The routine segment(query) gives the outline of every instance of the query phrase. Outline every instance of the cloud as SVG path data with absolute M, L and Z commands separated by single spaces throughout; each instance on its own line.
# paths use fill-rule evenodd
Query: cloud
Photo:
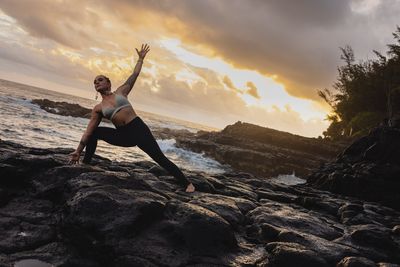
M 96 1 L 96 5 L 91 1 L 22 1 L 3 0 L 0 4 L 2 10 L 17 20 L 22 27 L 35 36 L 48 38 L 75 49 L 96 43 L 105 46 L 107 38 L 116 38 L 121 49 L 127 51 L 135 32 L 139 34 L 135 37 L 146 36 L 161 37 L 165 35 L 179 37 L 184 43 L 213 56 L 218 56 L 237 67 L 256 70 L 265 75 L 277 75 L 277 81 L 285 84 L 288 92 L 294 96 L 321 101 L 316 91 L 331 86 L 336 76 L 336 67 L 341 64 L 339 57 L 340 52 L 339 47 L 349 44 L 355 47 L 356 55 L 360 52 L 361 57 L 374 49 L 382 50 L 384 45 L 381 40 L 387 35 L 386 41 L 391 38 L 390 31 L 394 30 L 399 9 L 398 0 L 383 1 L 359 0 L 346 1 L 314 0 L 291 1 L 287 0 L 254 0 L 250 2 L 238 0 L 203 1 L 191 0 L 184 1 L 164 0 L 135 0 Z M 367 12 L 356 12 L 355 6 L 367 7 Z M 122 30 L 119 23 L 129 26 L 132 30 Z M 106 30 L 111 24 L 116 33 Z M 368 25 L 370 34 L 365 34 L 365 25 Z
M 137 103 L 141 105 L 152 106 L 158 109 L 162 110 L 162 114 L 188 120 L 195 118 L 197 122 L 220 128 L 224 127 L 239 120 L 257 124 L 276 129 L 292 132 L 306 136 L 316 136 L 322 133 L 327 127 L 327 123 L 320 120 L 312 120 L 304 121 L 299 113 L 294 111 L 288 104 L 283 110 L 275 106 L 267 110 L 264 108 L 248 105 L 234 89 L 227 90 L 225 86 L 231 80 L 226 76 L 217 83 L 199 81 L 191 85 L 188 82 L 177 80 L 175 76 L 166 74 L 161 72 L 156 78 L 152 77 L 150 82 L 145 77 L 140 77 L 137 82 L 130 98 L 133 103 Z M 153 84 L 159 85 L 157 91 L 151 89 Z
M 214 51 L 214 56 L 219 56 L 238 67 L 254 69 L 264 74 L 271 75 L 276 74 L 282 82 L 286 84 L 290 93 L 297 96 L 319 99 L 315 91 L 321 86 L 325 86 L 335 73 L 338 56 L 338 45 L 333 46 L 336 54 L 332 54 L 331 43 L 324 42 L 321 48 L 319 40 L 327 40 L 329 30 L 341 20 L 349 10 L 345 2 L 332 4 L 333 1 L 304 1 L 300 4 L 294 5 L 292 1 L 252 1 L 251 6 L 245 1 L 227 1 L 183 1 L 178 3 L 174 1 L 137 1 L 128 8 L 121 12 L 121 18 L 128 18 L 135 8 L 145 9 L 160 13 L 169 22 L 164 25 L 170 33 L 177 35 L 186 43 L 195 45 L 202 44 Z M 126 1 L 117 1 L 114 8 L 120 3 L 126 3 Z M 329 68 L 323 68 L 323 64 L 327 64 Z
M 79 64 L 72 62 L 67 58 L 61 55 L 55 55 L 51 53 L 45 53 L 38 49 L 26 47 L 15 43 L 7 44 L 9 43 L 0 42 L 0 58 L 8 61 L 9 63 L 0 67 L 6 70 L 10 68 L 10 64 L 15 63 L 20 64 L 19 71 L 28 74 L 31 68 L 34 68 L 44 73 L 55 75 L 58 77 L 58 81 L 72 86 L 82 85 L 82 81 L 85 80 L 94 75 L 93 73 Z M 56 47 L 48 46 L 49 51 L 50 50 Z
M 47 0 L 39 1 L 20 0 L 22 1 L 2 0 L 0 6 L 1 9 L 10 16 L 16 19 L 21 27 L 22 27 L 33 36 L 40 38 L 47 38 L 55 41 L 61 44 L 74 48 L 81 48 L 91 43 L 91 37 L 84 30 L 85 27 L 98 25 L 101 20 L 95 13 L 87 9 L 79 7 L 79 1 L 73 0 L 64 2 Z
M 250 82 L 250 81 L 246 83 L 246 85 L 248 88 L 246 92 L 248 94 L 254 97 L 255 98 L 260 99 L 260 95 L 259 95 L 256 87 L 253 82 L 252 84 L 252 82 Z
M 241 93 L 241 91 L 235 87 L 233 83 L 229 77 L 225 75 L 223 79 L 223 84 L 227 86 L 227 87 L 233 91 Z
M 397 17 L 395 12 L 387 10 L 400 1 L 386 1 L 371 8 L 368 14 L 353 12 L 350 1 L 313 0 L 293 1 L 274 0 L 270 1 L 255 0 L 250 2 L 237 0 L 221 1 L 206 0 L 202 1 L 175 1 L 171 0 L 161 1 L 134 1 L 118 0 L 113 2 L 113 8 L 117 9 L 123 5 L 125 9 L 120 11 L 121 19 L 129 20 L 135 10 L 145 10 L 160 14 L 166 23 L 162 25 L 170 34 L 179 37 L 185 44 L 205 48 L 209 56 L 218 56 L 238 67 L 256 70 L 263 74 L 270 75 L 277 75 L 277 81 L 285 84 L 288 92 L 294 96 L 321 101 L 316 90 L 331 86 L 337 74 L 337 66 L 341 64 L 339 47 L 349 44 L 355 47 L 356 52 L 361 50 L 363 56 L 365 50 L 370 52 L 374 49 L 383 49 L 384 45 L 379 42 L 385 35 L 378 32 L 382 25 L 388 25 L 390 29 L 394 30 Z M 369 25 L 368 30 L 374 34 L 365 34 L 365 25 Z M 371 16 L 379 13 L 379 17 Z M 385 36 L 391 36 L 389 31 Z

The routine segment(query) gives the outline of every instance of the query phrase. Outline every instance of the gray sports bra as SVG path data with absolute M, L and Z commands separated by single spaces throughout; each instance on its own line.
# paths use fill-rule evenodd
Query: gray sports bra
M 115 96 L 116 106 L 111 108 L 103 108 L 102 106 L 102 112 L 104 116 L 105 117 L 111 121 L 115 114 L 123 108 L 128 107 L 132 107 L 128 99 L 122 95 L 118 94 L 115 94 Z

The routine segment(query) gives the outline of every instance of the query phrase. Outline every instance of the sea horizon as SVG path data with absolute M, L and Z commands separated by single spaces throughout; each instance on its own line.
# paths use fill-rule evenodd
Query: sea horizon
M 149 115 L 155 115 L 163 118 L 170 119 L 186 124 L 190 124 L 206 131 L 220 131 L 224 128 L 219 128 L 199 123 L 171 116 L 161 114 L 154 112 L 136 108 L 135 109 L 134 107 L 135 111 L 139 111 L 139 113 L 145 113 Z M 27 86 L 39 89 L 40 90 L 45 90 L 68 96 L 71 96 L 84 99 L 87 100 L 97 102 L 101 102 L 81 95 L 77 95 L 50 89 L 31 85 L 20 82 L 15 81 L 2 78 L 0 78 L 0 81 L 3 81 L 18 84 L 23 86 Z M 93 108 L 93 106 L 86 105 L 85 108 Z M 65 101 L 65 102 L 70 103 L 72 102 Z M 228 123 L 225 127 L 229 125 Z

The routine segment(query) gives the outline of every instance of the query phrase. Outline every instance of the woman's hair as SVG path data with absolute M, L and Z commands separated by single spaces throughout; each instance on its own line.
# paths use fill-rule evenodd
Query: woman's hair
M 105 76 L 104 77 L 111 85 L 111 82 L 109 78 Z

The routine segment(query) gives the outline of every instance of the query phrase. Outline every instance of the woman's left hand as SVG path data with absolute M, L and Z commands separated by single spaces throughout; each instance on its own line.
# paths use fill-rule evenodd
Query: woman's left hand
M 139 52 L 137 48 L 135 48 L 139 56 L 139 59 L 144 59 L 144 58 L 146 55 L 150 50 L 148 45 L 146 44 L 142 44 L 141 49 Z
M 70 161 L 69 159 L 68 164 L 77 164 L 79 163 L 80 153 L 77 151 L 75 151 L 69 154 L 70 158 Z

